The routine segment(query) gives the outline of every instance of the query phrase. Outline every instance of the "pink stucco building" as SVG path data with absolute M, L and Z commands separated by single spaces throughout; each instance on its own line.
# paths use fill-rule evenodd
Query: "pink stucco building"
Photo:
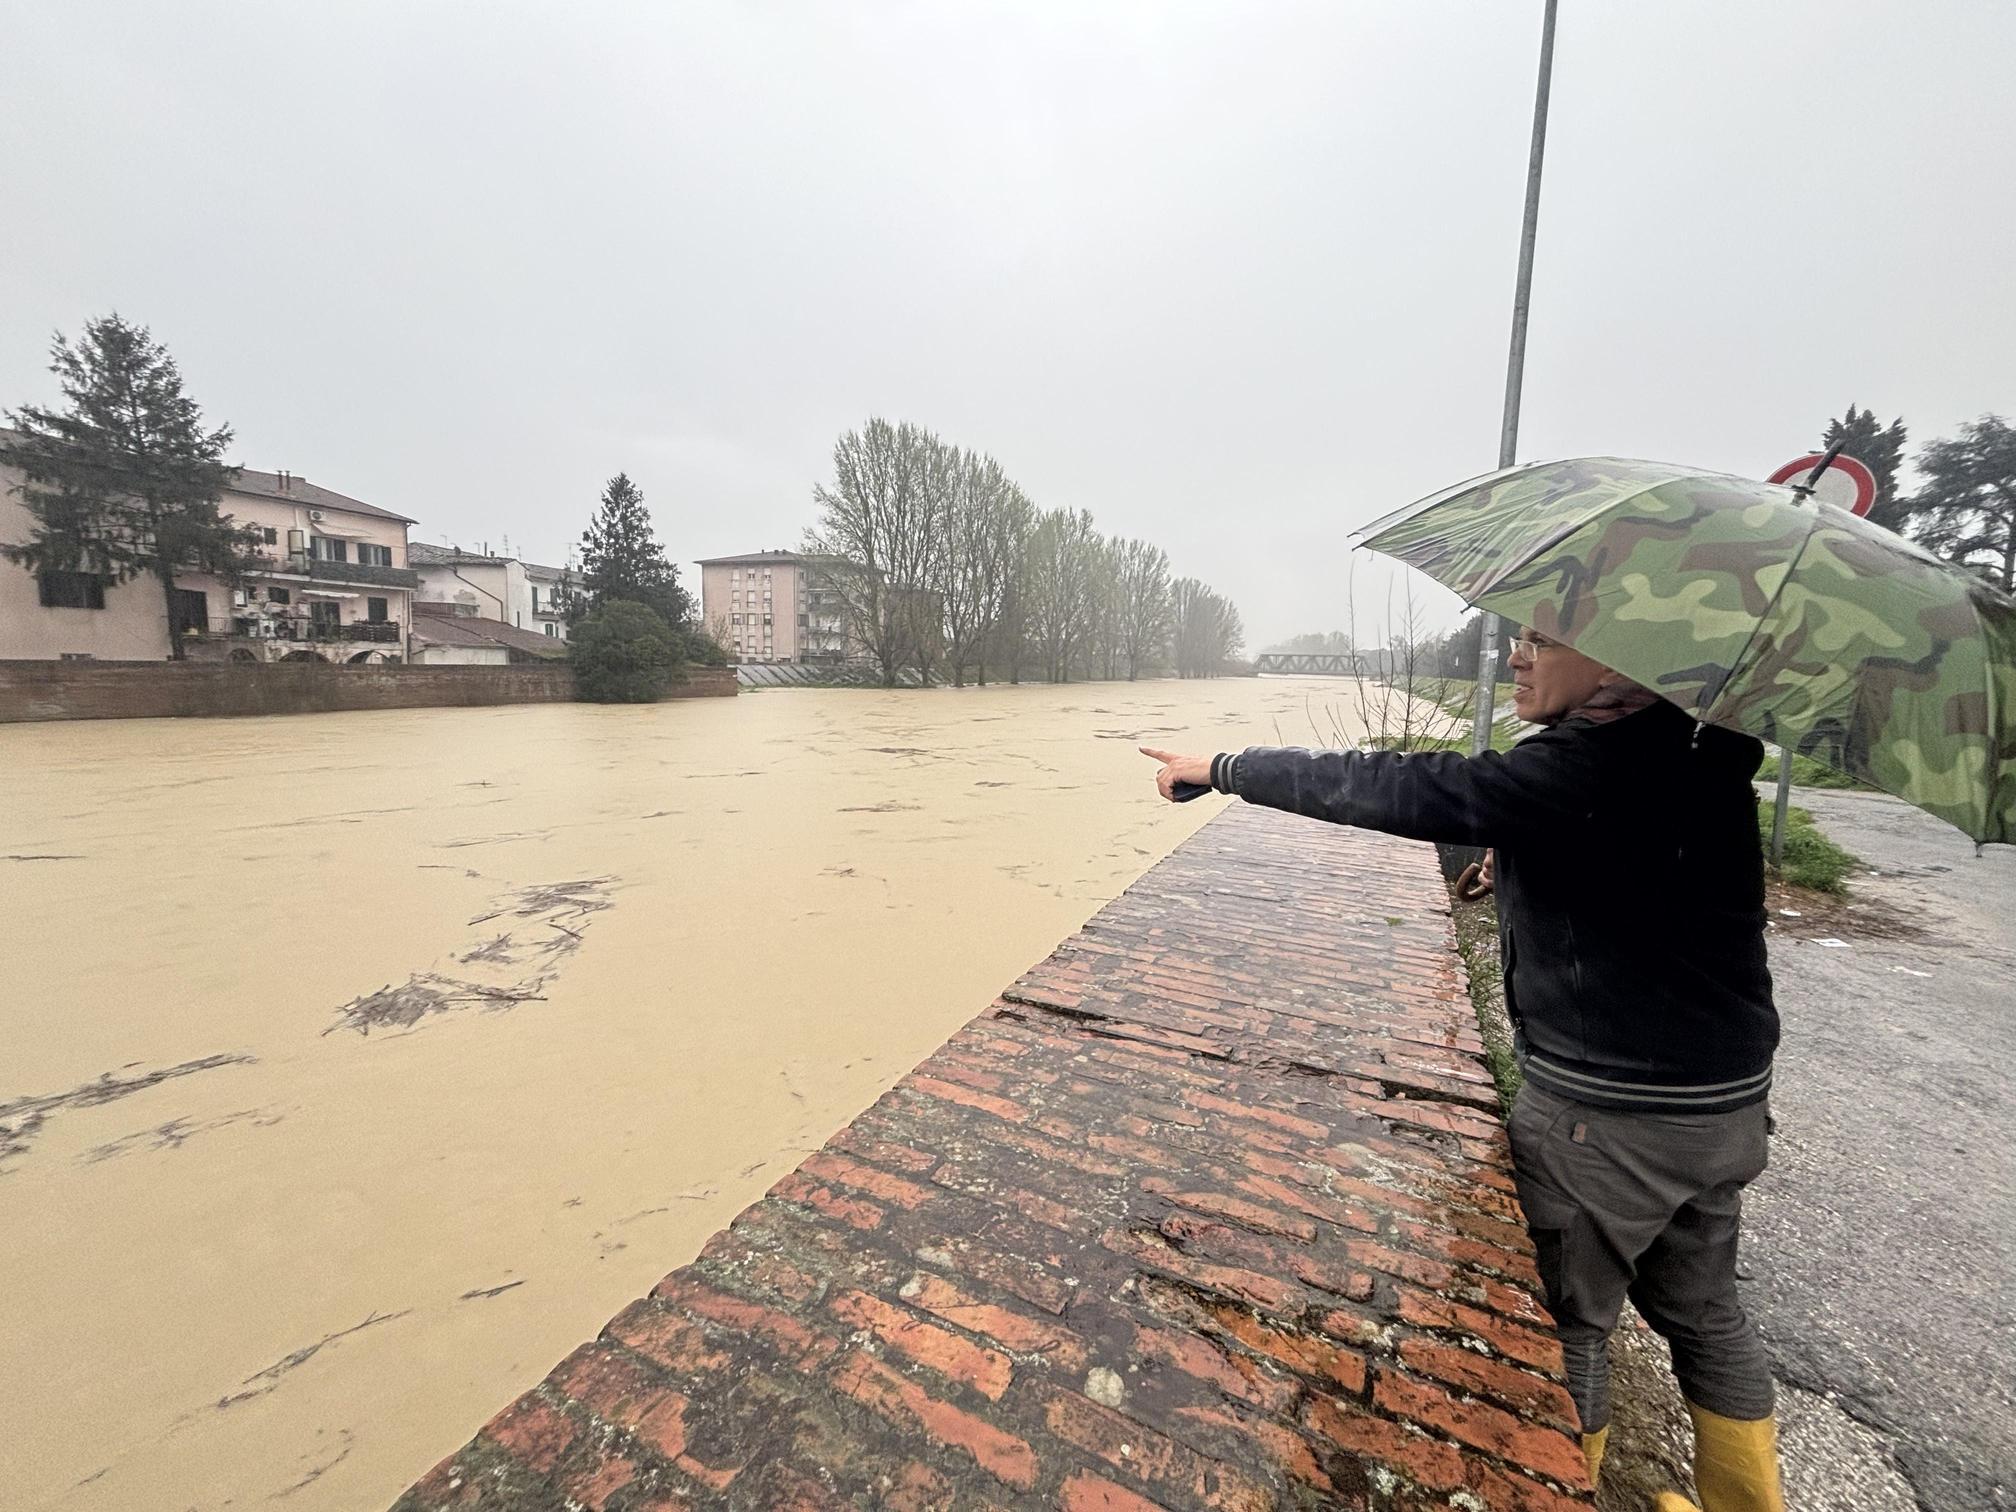
M 222 512 L 262 533 L 257 567 L 236 587 L 200 572 L 178 575 L 172 605 L 151 576 L 116 585 L 89 573 L 36 574 L 0 558 L 0 659 L 166 659 L 174 636 L 192 658 L 250 661 L 318 659 L 335 662 L 406 660 L 412 597 L 418 581 L 407 560 L 408 518 L 291 475 L 245 469 L 222 497 Z M 36 521 L 14 492 L 24 481 L 19 470 L 0 465 L 0 543 L 26 543 Z
M 788 662 L 842 660 L 849 649 L 842 608 L 836 596 L 822 582 L 816 559 L 795 552 L 777 550 L 700 560 L 702 622 L 739 662 Z

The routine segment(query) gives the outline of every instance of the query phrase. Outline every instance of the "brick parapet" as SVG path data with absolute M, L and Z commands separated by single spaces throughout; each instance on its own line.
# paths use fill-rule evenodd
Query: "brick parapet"
M 1558 1512 L 1590 1503 L 1569 1403 L 1510 1178 L 1508 1151 L 1450 940 L 1446 897 L 1428 849 L 1234 806 L 1161 863 L 656 1287 L 406 1493 L 397 1509 L 823 1507 L 1149 1509 L 1359 1508 Z
M 284 663 L 53 661 L 0 660 L 0 723 L 109 718 L 242 716 L 425 707 L 470 706 L 571 701 L 576 695 L 572 672 L 563 662 L 497 666 L 331 665 L 318 662 Z M 732 668 L 695 667 L 668 697 L 736 696 L 739 687 Z

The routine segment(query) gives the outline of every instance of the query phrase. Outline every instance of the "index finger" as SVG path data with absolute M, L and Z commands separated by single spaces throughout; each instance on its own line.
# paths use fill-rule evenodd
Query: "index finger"
M 1179 754 L 1142 746 L 1137 748 L 1142 754 L 1165 764 L 1179 759 Z

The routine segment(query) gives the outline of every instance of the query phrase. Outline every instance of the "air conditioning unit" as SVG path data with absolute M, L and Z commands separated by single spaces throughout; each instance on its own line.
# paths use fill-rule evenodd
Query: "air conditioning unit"
M 324 511 L 312 508 L 307 511 L 308 517 L 311 521 L 322 521 L 324 518 Z

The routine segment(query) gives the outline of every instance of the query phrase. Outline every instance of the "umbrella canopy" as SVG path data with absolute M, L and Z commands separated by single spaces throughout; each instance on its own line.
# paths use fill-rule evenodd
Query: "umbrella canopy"
M 1881 527 L 1783 486 L 1662 463 L 1612 458 L 1582 458 L 1501 470 L 1440 492 L 1365 529 L 1360 543 L 1414 565 L 1470 602 L 1558 640 L 1658 692 L 1705 721 L 1736 728 L 1831 765 L 1945 819 L 1979 842 L 2016 842 L 2016 601 Z

